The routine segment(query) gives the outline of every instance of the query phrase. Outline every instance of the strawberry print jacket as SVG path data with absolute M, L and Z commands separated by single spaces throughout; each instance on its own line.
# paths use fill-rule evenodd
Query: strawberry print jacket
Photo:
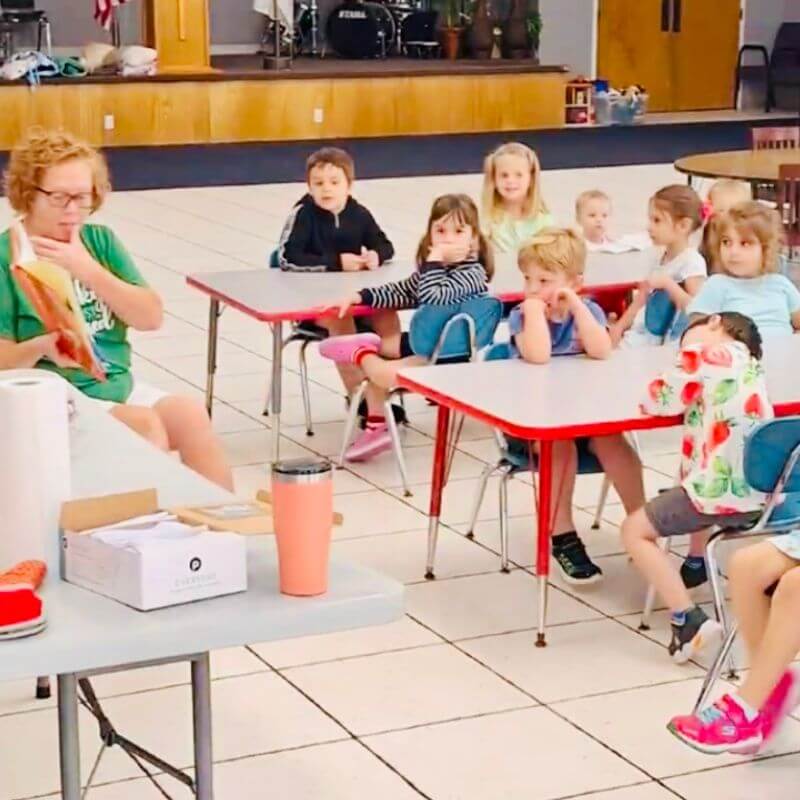
M 744 477 L 743 460 L 745 437 L 756 424 L 773 417 L 773 410 L 767 396 L 763 369 L 744 344 L 733 342 L 712 346 L 693 345 L 683 348 L 679 354 L 676 370 L 650 382 L 642 407 L 647 414 L 669 416 L 685 412 L 680 475 L 681 484 L 700 513 L 722 515 L 759 510 L 764 505 L 765 496 L 748 485 Z

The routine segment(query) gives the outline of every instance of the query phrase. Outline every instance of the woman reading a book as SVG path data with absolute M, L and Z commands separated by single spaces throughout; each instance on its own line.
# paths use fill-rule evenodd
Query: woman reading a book
M 203 406 L 192 398 L 174 396 L 133 379 L 128 328 L 144 331 L 159 329 L 164 311 L 158 294 L 147 285 L 127 251 L 109 227 L 86 223 L 87 218 L 100 208 L 110 188 L 107 166 L 100 153 L 67 133 L 34 129 L 12 152 L 5 175 L 5 194 L 19 219 L 0 236 L 0 369 L 41 368 L 57 372 L 84 394 L 106 405 L 112 415 L 162 449 L 178 451 L 185 464 L 220 485 L 232 489 L 232 476 L 223 451 Z

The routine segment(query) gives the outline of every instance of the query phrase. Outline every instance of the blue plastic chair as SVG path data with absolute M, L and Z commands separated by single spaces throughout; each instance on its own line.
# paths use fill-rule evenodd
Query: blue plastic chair
M 737 626 L 728 624 L 724 601 L 724 595 L 716 552 L 720 542 L 736 539 L 788 533 L 800 525 L 800 415 L 767 421 L 753 428 L 746 441 L 743 465 L 745 479 L 752 488 L 767 494 L 767 502 L 758 520 L 750 528 L 722 529 L 713 534 L 707 543 L 705 556 L 716 616 L 726 633 L 722 646 L 708 672 L 695 705 L 695 712 L 704 706 L 730 655 L 737 631 Z
M 489 479 L 496 473 L 500 474 L 499 493 L 499 505 L 501 560 L 501 572 L 509 573 L 508 536 L 508 509 L 507 488 L 508 482 L 513 475 L 524 472 L 536 471 L 538 465 L 535 459 L 531 461 L 528 442 L 504 435 L 497 431 L 495 433 L 500 453 L 499 460 L 489 465 L 482 471 L 466 537 L 474 539 L 474 530 Z M 603 469 L 595 455 L 588 448 L 588 439 L 579 439 L 578 444 L 578 474 L 595 474 L 602 473 Z M 483 353 L 483 360 L 488 361 L 506 360 L 514 356 L 508 342 L 494 344 Z M 592 528 L 598 528 L 611 483 L 606 479 L 602 488 Z M 428 566 L 429 571 L 433 570 L 432 559 Z
M 489 295 L 446 306 L 425 306 L 418 309 L 411 319 L 409 335 L 413 350 L 415 342 L 424 349 L 415 352 L 434 364 L 462 362 L 475 360 L 480 350 L 491 344 L 502 314 L 502 302 Z M 392 398 L 406 391 L 401 387 L 396 387 L 388 391 L 384 405 L 385 419 L 392 439 L 393 449 L 404 490 L 405 496 L 412 496 L 397 425 L 392 410 Z M 343 467 L 346 451 L 355 430 L 358 409 L 368 385 L 365 379 L 353 395 L 338 463 Z M 460 423 L 454 423 L 454 430 L 460 430 Z M 457 439 L 457 432 L 452 439 Z

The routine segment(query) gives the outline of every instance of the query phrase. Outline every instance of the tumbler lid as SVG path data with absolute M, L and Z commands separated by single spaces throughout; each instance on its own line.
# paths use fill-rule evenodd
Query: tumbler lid
M 301 482 L 326 479 L 332 471 L 332 466 L 330 461 L 326 459 L 310 457 L 303 457 L 280 461 L 272 465 L 272 475 L 274 480 L 287 483 L 292 482 Z

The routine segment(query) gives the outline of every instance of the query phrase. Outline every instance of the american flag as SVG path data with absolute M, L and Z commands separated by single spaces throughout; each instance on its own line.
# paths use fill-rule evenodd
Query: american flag
M 107 30 L 111 29 L 114 13 L 114 8 L 123 4 L 127 0 L 94 0 L 95 7 L 94 18 L 101 26 Z

